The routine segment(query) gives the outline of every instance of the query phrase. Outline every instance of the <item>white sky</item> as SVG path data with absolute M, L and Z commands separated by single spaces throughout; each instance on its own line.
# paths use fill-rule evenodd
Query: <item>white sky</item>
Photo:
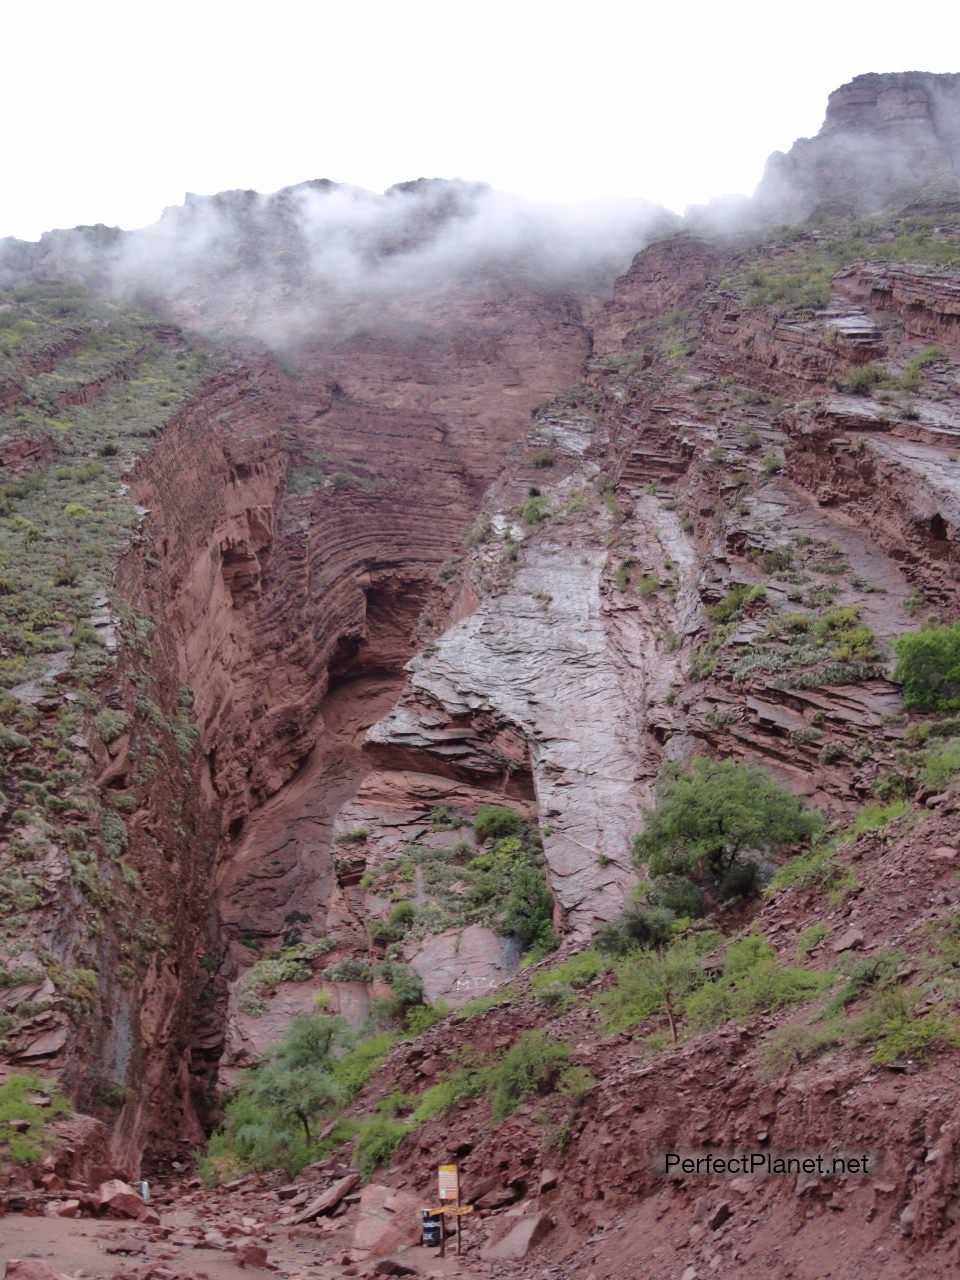
M 168 0 L 151 4 L 136 0 L 6 0 L 0 21 L 3 52 L 0 232 L 32 239 L 51 227 L 97 222 L 132 227 L 153 221 L 188 190 L 207 193 L 238 186 L 267 190 L 321 176 L 378 190 L 420 176 L 476 179 L 547 201 L 643 196 L 677 209 L 719 194 L 753 190 L 767 154 L 819 129 L 828 92 L 861 71 L 960 70 L 960 5 L 950 1 L 808 0 L 788 5 L 750 0 L 616 3 L 611 0 L 391 0 L 257 0 Z

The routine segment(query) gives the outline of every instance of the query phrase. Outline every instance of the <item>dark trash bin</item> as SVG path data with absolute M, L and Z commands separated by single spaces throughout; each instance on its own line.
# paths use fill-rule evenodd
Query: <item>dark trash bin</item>
M 422 1246 L 428 1248 L 440 1248 L 442 1240 L 443 1223 L 441 1215 L 433 1215 L 425 1209 L 422 1213 Z

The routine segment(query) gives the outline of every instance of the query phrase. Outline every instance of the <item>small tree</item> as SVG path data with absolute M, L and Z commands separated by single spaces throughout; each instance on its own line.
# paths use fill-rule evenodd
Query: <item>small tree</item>
M 767 851 L 808 839 L 822 827 L 821 814 L 806 807 L 802 799 L 775 783 L 764 770 L 729 760 L 717 761 L 697 756 L 687 773 L 675 771 L 664 785 L 658 810 L 648 816 L 647 827 L 633 842 L 637 862 L 646 864 L 653 875 L 707 875 L 720 879 L 751 850 Z
M 294 1019 L 284 1040 L 268 1061 L 250 1073 L 248 1088 L 250 1098 L 268 1111 L 272 1110 L 284 1121 L 296 1120 L 302 1126 L 307 1143 L 312 1142 L 311 1121 L 338 1099 L 338 1089 L 332 1073 L 334 1048 L 345 1040 L 347 1033 L 346 1023 L 340 1018 L 317 1012 Z
M 942 714 L 960 710 L 960 621 L 950 626 L 931 626 L 920 631 L 901 634 L 893 644 L 898 659 L 892 678 L 903 686 L 903 703 L 905 707 Z
M 302 1126 L 307 1144 L 312 1141 L 311 1123 L 314 1117 L 337 1100 L 338 1092 L 332 1076 L 321 1066 L 292 1068 L 279 1061 L 264 1065 L 257 1072 L 250 1086 L 249 1095 L 259 1105 L 278 1114 L 285 1121 L 296 1120 Z

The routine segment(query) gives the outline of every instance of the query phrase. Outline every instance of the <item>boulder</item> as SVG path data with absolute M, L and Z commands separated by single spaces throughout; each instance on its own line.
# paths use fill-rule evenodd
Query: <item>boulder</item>
M 236 1262 L 242 1267 L 251 1266 L 266 1267 L 268 1260 L 267 1250 L 261 1245 L 253 1241 L 246 1241 L 236 1247 L 233 1255 Z
M 59 1271 L 55 1270 L 46 1263 L 34 1259 L 27 1260 L 9 1259 L 6 1264 L 5 1280 L 73 1280 L 73 1278 Z
M 484 1248 L 481 1256 L 487 1261 L 516 1261 L 523 1260 L 531 1250 L 547 1235 L 554 1225 L 552 1218 L 545 1213 L 535 1213 L 520 1218 L 498 1239 Z
M 421 1199 L 407 1192 L 376 1184 L 368 1184 L 361 1193 L 358 1217 L 355 1228 L 353 1244 L 355 1250 L 364 1250 L 368 1256 L 377 1258 L 390 1255 L 402 1247 L 419 1243 L 422 1229 L 422 1209 L 427 1207 Z
M 98 1212 L 107 1216 L 138 1219 L 145 1204 L 137 1191 L 130 1185 L 118 1179 L 111 1179 L 101 1184 L 97 1191 Z
M 442 1000 L 452 1009 L 457 1010 L 475 996 L 488 994 L 516 973 L 520 950 L 514 940 L 507 940 L 490 928 L 477 924 L 472 924 L 461 930 L 455 929 L 432 935 L 424 939 L 417 954 L 409 961 L 423 982 L 424 999 L 432 1003 Z
M 520 1192 L 515 1187 L 497 1187 L 487 1191 L 475 1198 L 474 1203 L 476 1208 L 482 1210 L 495 1210 L 514 1203 L 520 1198 Z
M 865 939 L 863 931 L 855 926 L 850 926 L 833 943 L 833 951 L 838 954 L 844 951 L 861 947 Z
M 352 1173 L 342 1178 L 314 1199 L 291 1220 L 291 1225 L 297 1225 L 308 1222 L 319 1216 L 332 1212 L 347 1195 L 358 1185 L 360 1180 L 358 1174 Z

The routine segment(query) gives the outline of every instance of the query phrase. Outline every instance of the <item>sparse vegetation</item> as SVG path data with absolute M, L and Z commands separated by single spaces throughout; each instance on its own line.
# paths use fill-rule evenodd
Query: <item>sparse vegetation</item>
M 767 888 L 768 893 L 773 894 L 793 887 L 827 892 L 834 903 L 840 903 L 857 882 L 855 870 L 838 862 L 834 848 L 828 844 L 817 844 L 806 852 L 788 860 L 776 871 Z
M 939 1008 L 924 1008 L 924 995 L 918 987 L 912 986 L 879 991 L 853 1021 L 848 1034 L 854 1044 L 872 1047 L 871 1062 L 884 1065 L 909 1057 L 926 1058 L 933 1048 L 960 1044 L 960 1024 L 956 1017 Z
M 748 935 L 727 945 L 721 972 L 706 969 L 701 959 L 724 943 L 722 935 L 707 931 L 678 939 L 662 952 L 644 951 L 617 967 L 617 986 L 595 998 L 608 1034 L 644 1022 L 657 1012 L 666 1015 L 671 1039 L 675 1044 L 683 1027 L 692 1034 L 731 1019 L 743 1022 L 755 1013 L 806 1002 L 823 992 L 833 979 L 829 973 L 782 965 L 767 942 L 760 935 Z
M 17 1164 L 27 1164 L 36 1160 L 43 1154 L 46 1138 L 45 1131 L 48 1123 L 69 1114 L 70 1108 L 60 1092 L 58 1083 L 34 1073 L 13 1073 L 0 1083 L 0 1162 L 7 1160 Z
M 564 1008 L 573 1003 L 579 991 L 610 969 L 610 961 L 599 950 L 591 949 L 580 953 L 544 972 L 534 974 L 531 979 L 531 989 L 538 1002 L 553 1008 Z

